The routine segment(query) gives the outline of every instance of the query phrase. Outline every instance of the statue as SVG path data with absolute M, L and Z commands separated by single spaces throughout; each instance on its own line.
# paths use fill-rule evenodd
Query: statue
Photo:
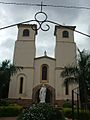
M 47 56 L 47 52 L 45 50 L 44 55 L 45 56 Z
M 39 95 L 40 103 L 45 103 L 46 93 L 46 88 L 44 84 L 43 84 L 39 92 Z

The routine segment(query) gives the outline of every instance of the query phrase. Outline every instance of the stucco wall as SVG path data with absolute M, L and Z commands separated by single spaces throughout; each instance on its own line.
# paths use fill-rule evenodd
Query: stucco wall
M 23 25 L 24 24 L 18 26 L 19 29 L 18 30 L 17 40 L 23 40 L 21 41 L 25 40 L 29 40 L 30 41 L 35 40 L 36 34 L 37 34 L 35 29 L 34 31 L 32 28 L 36 29 L 36 26 L 34 25 L 27 25 L 29 24 Z M 28 29 L 30 33 L 28 37 L 27 36 L 23 36 L 23 31 L 24 29 Z
M 44 83 L 51 85 L 53 87 L 55 87 L 55 60 L 47 58 L 43 57 L 45 58 L 35 59 L 35 64 L 34 69 L 35 67 L 34 78 L 34 86 L 38 86 L 36 85 Z M 46 82 L 42 80 L 41 79 L 41 74 L 42 70 L 41 72 L 41 66 L 44 64 L 48 65 L 48 80 Z
M 56 55 L 55 53 L 56 59 L 56 67 L 62 67 L 66 66 L 70 64 L 75 64 L 76 62 L 76 44 L 72 42 L 72 44 L 70 41 L 70 43 L 66 41 L 67 42 L 57 42 L 56 45 L 56 53 L 55 51 Z
M 14 56 L 14 63 L 16 66 L 29 67 L 33 67 L 35 54 L 35 45 L 34 41 L 19 41 L 17 40 L 15 45 Z
M 67 100 L 67 99 L 71 100 L 72 98 L 72 89 L 76 88 L 78 85 L 74 83 L 75 84 L 69 84 L 68 87 L 69 92 L 68 90 L 68 95 L 65 94 L 65 88 L 66 90 L 64 83 L 64 78 L 61 77 L 61 73 L 63 69 L 56 69 L 56 85 L 55 83 L 56 87 L 55 85 L 56 91 L 56 100 Z M 75 94 L 75 98 L 76 100 L 76 96 Z
M 25 68 L 19 72 L 11 78 L 9 90 L 9 98 L 19 98 L 28 99 L 32 99 L 32 94 L 33 84 L 33 80 L 34 72 L 33 68 Z M 22 94 L 19 93 L 20 85 L 20 77 L 23 77 L 24 78 L 23 83 L 23 90 Z
M 75 65 L 76 63 L 76 45 L 74 41 L 74 31 L 72 31 L 75 29 L 75 26 L 71 27 L 73 26 L 68 26 L 68 28 L 69 28 L 71 29 L 64 28 L 66 27 L 56 27 L 55 29 L 56 43 L 55 52 L 56 64 L 55 79 L 56 85 L 55 83 L 56 87 L 55 85 L 56 91 L 56 100 L 62 100 L 71 99 L 72 93 L 72 89 L 76 87 L 75 83 L 74 85 L 69 85 L 69 94 L 67 95 L 65 95 L 65 87 L 63 83 L 64 81 L 64 79 L 60 76 L 61 72 L 65 66 L 70 65 Z M 67 31 L 68 32 L 68 36 L 67 37 L 63 37 L 63 31 Z M 69 30 L 72 29 L 73 29 L 73 30 Z

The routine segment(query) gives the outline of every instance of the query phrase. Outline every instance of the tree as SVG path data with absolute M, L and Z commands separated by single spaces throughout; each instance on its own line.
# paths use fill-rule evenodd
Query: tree
M 10 60 L 6 60 L 2 62 L 0 66 L 0 98 L 7 98 L 8 96 L 9 85 L 10 79 L 11 76 L 17 73 L 17 71 L 22 69 L 22 67 L 16 67 L 15 65 L 11 64 L 10 65 Z
M 61 75 L 64 79 L 65 77 L 65 79 L 64 83 L 68 82 L 69 83 L 77 82 L 79 84 L 79 88 L 80 96 L 81 107 L 83 107 L 83 104 L 86 103 L 87 103 L 87 99 L 89 91 L 88 89 L 90 85 L 90 53 L 86 52 L 88 51 L 83 50 L 82 53 L 79 49 L 78 51 L 79 53 L 77 63 L 76 65 L 71 65 L 64 67 L 64 69 L 61 73 Z

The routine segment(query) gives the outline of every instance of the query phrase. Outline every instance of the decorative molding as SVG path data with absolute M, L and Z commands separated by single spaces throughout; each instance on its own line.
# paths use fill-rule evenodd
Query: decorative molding
M 65 68 L 60 67 L 56 67 L 55 70 L 63 70 Z
M 24 40 L 26 39 L 22 40 L 18 39 L 20 40 L 16 40 L 15 42 L 35 42 L 35 40 Z

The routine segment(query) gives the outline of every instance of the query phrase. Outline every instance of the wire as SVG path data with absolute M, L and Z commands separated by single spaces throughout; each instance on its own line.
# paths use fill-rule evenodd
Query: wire
M 17 5 L 21 6 L 19 5 L 24 6 L 41 6 L 41 4 L 34 4 L 26 3 L 22 3 L 10 2 L 0 2 L 0 4 L 13 5 Z
M 51 5 L 46 5 L 42 4 L 42 1 L 41 4 L 34 4 L 24 3 L 20 3 L 12 2 L 14 3 L 9 2 L 11 3 L 7 2 L 0 2 L 0 4 L 4 4 L 17 5 L 23 5 L 36 6 L 41 6 L 41 10 L 42 10 L 42 6 L 47 6 L 56 7 L 60 7 L 73 8 L 86 9 L 90 9 L 90 8 L 83 7 L 69 6 L 65 6 Z M 0 30 L 8 28 L 15 26 L 19 24 L 21 24 L 31 22 L 36 20 L 29 20 L 27 21 L 26 21 L 14 24 L 10 25 L 0 28 Z M 62 25 L 52 21 L 47 20 L 49 21 L 45 21 L 48 22 L 49 22 L 63 27 L 68 29 L 72 30 L 71 28 L 67 26 L 62 26 Z M 90 35 L 87 34 L 77 30 L 73 30 L 73 31 L 74 31 L 85 36 L 90 37 Z
M 46 22 L 47 22 L 60 26 L 74 31 L 85 36 L 90 37 L 90 35 L 87 34 L 77 30 L 74 30 L 67 26 L 62 26 L 62 25 L 52 21 L 47 20 Z M 27 20 L 29 21 L 25 21 L 13 24 L 0 28 L 0 30 L 2 30 L 8 28 L 13 27 L 19 24 L 22 24 L 35 21 L 36 20 Z
M 68 8 L 81 9 L 90 9 L 89 7 L 79 6 L 70 6 L 58 5 L 47 5 L 45 6 L 56 7 Z
M 73 9 L 71 8 L 76 9 L 83 9 L 90 10 L 90 7 L 80 6 L 72 6 L 58 5 L 54 5 L 50 4 L 52 5 L 48 4 L 42 4 L 42 6 L 53 7 L 55 7 L 60 8 L 58 7 L 64 8 L 68 8 Z M 27 3 L 23 3 L 9 2 L 0 2 L 0 4 L 13 5 L 26 6 L 41 6 L 41 4 L 35 4 Z

